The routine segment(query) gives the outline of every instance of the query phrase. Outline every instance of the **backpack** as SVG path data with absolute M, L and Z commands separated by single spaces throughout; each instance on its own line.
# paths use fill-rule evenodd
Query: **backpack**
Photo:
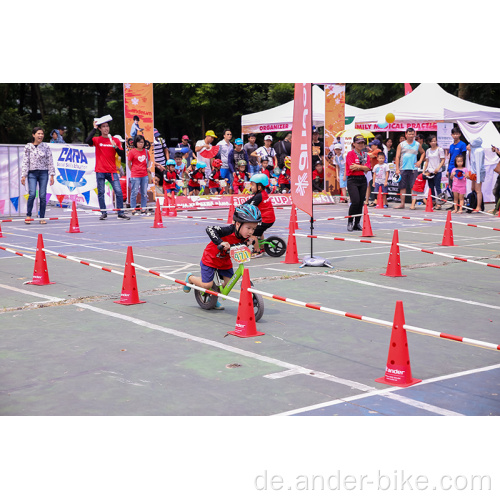
M 477 206 L 477 195 L 475 191 L 471 191 L 465 198 L 465 209 L 466 213 L 471 213 Z M 482 200 L 481 207 L 481 211 L 484 211 L 484 200 Z

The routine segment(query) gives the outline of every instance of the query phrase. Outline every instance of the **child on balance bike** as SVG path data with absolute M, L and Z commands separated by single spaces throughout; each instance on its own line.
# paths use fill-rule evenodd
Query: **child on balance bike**
M 246 244 L 252 236 L 258 225 L 262 220 L 261 212 L 258 208 L 252 205 L 241 205 L 236 207 L 233 216 L 234 224 L 222 227 L 218 226 L 207 226 L 206 231 L 211 240 L 205 249 L 200 262 L 201 272 L 201 277 L 195 277 L 192 273 L 188 273 L 185 279 L 186 283 L 190 283 L 203 288 L 210 289 L 213 285 L 215 271 L 218 270 L 220 275 L 223 277 L 225 286 L 229 281 L 234 273 L 229 251 L 232 245 L 242 244 Z M 218 300 L 214 309 L 223 310 L 224 308 Z M 182 291 L 189 293 L 192 289 L 188 286 L 184 286 Z
M 244 202 L 244 205 L 256 206 L 260 211 L 262 215 L 262 222 L 258 225 L 251 238 L 254 251 L 253 257 L 255 258 L 263 256 L 265 250 L 260 248 L 259 237 L 262 237 L 264 232 L 274 224 L 276 218 L 271 199 L 265 189 L 269 184 L 269 177 L 265 174 L 260 173 L 253 175 L 250 179 L 251 189 L 253 196 Z

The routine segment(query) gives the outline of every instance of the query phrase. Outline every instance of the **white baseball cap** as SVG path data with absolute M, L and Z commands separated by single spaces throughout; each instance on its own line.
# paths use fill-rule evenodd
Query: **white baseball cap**
M 264 141 L 269 140 L 273 141 L 271 140 L 273 140 L 271 135 L 267 135 L 264 137 Z

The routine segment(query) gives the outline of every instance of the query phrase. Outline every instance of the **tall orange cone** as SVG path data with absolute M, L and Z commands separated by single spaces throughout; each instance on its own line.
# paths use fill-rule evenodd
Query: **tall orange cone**
M 418 383 L 422 381 L 421 379 L 416 379 L 412 377 L 407 338 L 406 331 L 404 328 L 405 320 L 402 301 L 397 301 L 395 312 L 388 356 L 385 373 L 384 377 L 375 379 L 375 381 L 384 384 L 402 387 L 407 387 Z
M 78 218 L 76 208 L 76 203 L 74 200 L 72 203 L 72 212 L 70 224 L 69 229 L 69 230 L 65 232 L 69 233 L 81 233 L 79 226 Z
M 247 290 L 251 286 L 248 269 L 245 269 L 243 274 L 240 297 L 235 329 L 234 331 L 230 331 L 226 333 L 239 337 L 244 338 L 266 335 L 263 332 L 257 331 L 255 317 L 252 293 Z
M 50 281 L 48 271 L 46 258 L 44 250 L 43 236 L 39 233 L 38 237 L 33 276 L 32 281 L 24 283 L 26 284 L 43 286 L 44 285 L 54 284 L 55 283 Z
M 1 224 L 0 225 L 0 238 L 3 238 L 4 237 L 2 233 Z
M 447 216 L 447 218 L 444 231 L 442 243 L 439 245 L 444 246 L 457 246 L 454 244 L 453 235 L 452 224 L 451 215 L 451 211 L 448 211 Z
M 382 209 L 384 208 L 383 199 L 382 186 L 379 186 L 379 189 L 377 197 L 377 204 L 375 208 L 378 209 Z
M 161 214 L 165 216 L 167 216 L 169 208 L 169 197 L 167 193 L 166 189 L 164 189 L 164 194 L 163 205 L 161 210 Z
M 132 305 L 141 303 L 145 303 L 145 301 L 140 301 L 139 299 L 137 286 L 136 269 L 132 264 L 134 261 L 132 247 L 128 246 L 125 266 L 124 277 L 122 287 L 121 297 L 119 301 L 113 301 L 116 303 L 124 305 Z
M 289 233 L 285 257 L 285 261 L 279 261 L 282 263 L 291 264 L 295 264 L 299 263 L 297 247 L 296 238 L 294 234 L 295 230 L 294 228 L 294 224 L 292 220 L 290 220 L 289 225 Z
M 227 224 L 232 224 L 233 222 L 233 216 L 235 209 L 234 202 L 234 198 L 231 194 L 231 203 L 229 209 L 228 215 Z
M 395 277 L 406 277 L 406 275 L 402 275 L 401 271 L 400 254 L 398 234 L 398 230 L 394 230 L 393 239 L 391 246 L 389 258 L 386 273 L 380 273 L 384 276 Z
M 369 215 L 367 205 L 364 205 L 363 222 L 362 233 L 362 237 L 373 237 L 374 235 L 372 231 Z
M 165 227 L 163 225 L 161 211 L 159 201 L 157 198 L 156 202 L 155 217 L 153 226 L 150 227 L 155 228 L 161 228 Z
M 430 188 L 428 191 L 428 196 L 427 198 L 425 212 L 434 212 L 433 207 L 432 191 Z
M 175 192 L 174 194 L 173 192 L 171 201 L 169 201 L 168 215 L 166 216 L 171 217 L 177 217 L 177 210 Z
M 290 221 L 294 220 L 293 221 L 294 227 L 294 230 L 299 230 L 297 214 L 297 212 L 295 204 L 292 203 L 292 205 L 290 217 Z

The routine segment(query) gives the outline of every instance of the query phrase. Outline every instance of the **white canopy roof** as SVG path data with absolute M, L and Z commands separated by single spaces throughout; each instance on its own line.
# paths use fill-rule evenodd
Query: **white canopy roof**
M 283 130 L 291 130 L 293 121 L 293 116 L 294 100 L 271 109 L 246 115 L 242 115 L 241 120 L 242 129 L 244 134 L 252 132 L 257 133 L 262 133 Z M 316 85 L 312 86 L 312 97 L 313 115 L 312 120 L 314 125 L 319 126 L 324 126 L 325 112 L 325 98 L 324 91 Z M 354 116 L 359 113 L 361 109 L 345 104 L 345 116 Z
M 500 121 L 500 108 L 496 108 L 477 104 L 459 98 L 447 92 L 436 83 L 421 83 L 414 91 L 403 97 L 385 105 L 365 110 L 359 110 L 356 114 L 355 123 L 368 123 L 384 121 L 387 113 L 394 113 L 397 122 L 440 121 L 455 122 L 459 120 L 484 122 L 493 121 Z

